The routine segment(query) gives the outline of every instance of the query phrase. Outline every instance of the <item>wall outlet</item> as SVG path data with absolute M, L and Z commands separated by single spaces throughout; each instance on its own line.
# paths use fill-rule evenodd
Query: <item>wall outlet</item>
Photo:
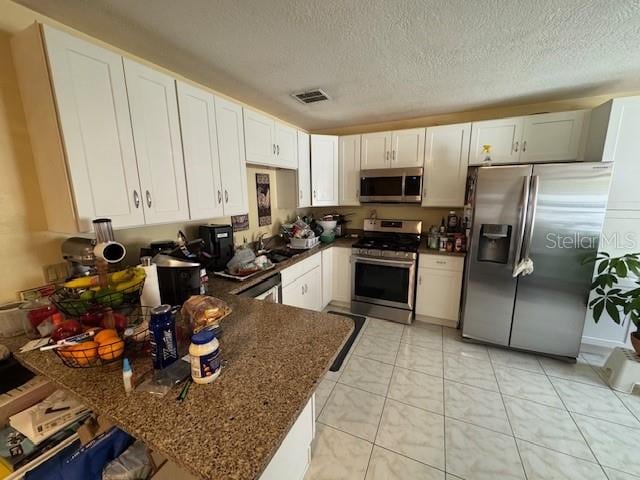
M 46 283 L 57 283 L 65 281 L 68 276 L 68 264 L 65 262 L 61 262 L 59 263 L 46 265 L 42 266 L 44 279 Z

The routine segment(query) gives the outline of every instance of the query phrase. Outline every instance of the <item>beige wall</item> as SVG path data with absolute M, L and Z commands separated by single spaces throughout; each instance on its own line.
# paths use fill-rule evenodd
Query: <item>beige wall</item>
M 432 225 L 440 225 L 441 219 L 447 216 L 450 211 L 454 210 L 459 217 L 464 213 L 462 208 L 455 209 L 449 208 L 425 208 L 418 206 L 410 206 L 404 205 L 400 206 L 386 205 L 364 205 L 366 206 L 350 207 L 312 208 L 310 211 L 315 218 L 320 218 L 323 214 L 334 213 L 348 215 L 347 218 L 350 222 L 347 227 L 350 229 L 362 229 L 364 218 L 370 218 L 374 210 L 377 218 L 383 218 L 407 220 L 422 220 L 422 230 L 425 231 Z
M 60 27 L 60 24 L 8 0 L 0 0 L 0 266 L 0 302 L 13 299 L 16 291 L 43 284 L 42 265 L 60 262 L 60 244 L 64 237 L 47 232 L 38 185 L 36 180 L 31 149 L 11 55 L 9 40 L 10 36 L 35 21 L 43 21 Z M 603 102 L 610 97 L 608 96 L 521 106 L 504 107 L 414 119 L 342 129 L 331 133 L 352 133 L 467 121 L 512 115 L 590 107 Z M 295 215 L 296 210 L 276 208 L 277 188 L 275 171 L 248 167 L 248 179 L 250 211 L 250 231 L 235 234 L 236 244 L 245 236 L 250 240 L 261 230 L 276 233 L 279 223 Z M 165 225 L 123 230 L 117 232 L 118 239 L 128 245 L 131 255 L 135 257 L 138 247 L 152 240 L 174 238 L 179 227 L 192 236 L 201 222 Z M 255 172 L 269 172 L 273 188 L 271 193 L 273 223 L 271 227 L 258 228 L 255 189 Z M 439 224 L 440 218 L 448 213 L 448 209 L 423 209 L 419 207 L 375 206 L 379 218 L 387 217 L 423 220 L 425 229 L 432 224 Z M 341 213 L 353 212 L 351 227 L 360 228 L 363 218 L 369 215 L 371 207 L 341 207 L 337 209 L 311 209 L 317 214 L 325 211 L 336 210 Z M 211 221 L 229 223 L 228 217 Z

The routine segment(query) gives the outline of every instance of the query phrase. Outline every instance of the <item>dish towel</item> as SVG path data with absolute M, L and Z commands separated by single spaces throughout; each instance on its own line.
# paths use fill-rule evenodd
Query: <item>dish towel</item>
M 519 263 L 516 267 L 513 272 L 513 277 L 523 276 L 530 275 L 534 270 L 534 265 L 531 259 L 527 257 L 519 262 Z

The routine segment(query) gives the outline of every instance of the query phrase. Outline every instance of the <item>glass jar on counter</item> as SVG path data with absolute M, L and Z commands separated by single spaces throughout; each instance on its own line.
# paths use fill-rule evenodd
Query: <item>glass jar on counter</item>
M 54 327 L 52 319 L 53 315 L 58 312 L 57 308 L 46 298 L 42 297 L 38 297 L 30 300 L 19 307 L 22 313 L 22 320 L 24 331 L 28 338 L 33 339 L 49 336 L 53 330 Z

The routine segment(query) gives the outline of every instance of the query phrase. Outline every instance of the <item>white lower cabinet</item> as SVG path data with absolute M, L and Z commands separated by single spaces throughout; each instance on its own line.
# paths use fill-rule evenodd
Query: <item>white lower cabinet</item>
M 315 393 L 309 401 L 283 441 L 276 453 L 263 473 L 260 477 L 260 480 L 280 480 L 285 479 L 298 480 L 302 480 L 310 464 L 311 458 L 311 443 L 315 435 Z
M 351 301 L 351 287 L 352 271 L 350 258 L 351 256 L 351 247 L 331 247 L 332 253 L 332 261 L 333 265 L 332 272 L 333 277 L 331 283 L 332 286 L 331 301 L 342 306 L 349 306 Z
M 320 252 L 282 271 L 282 303 L 286 305 L 318 311 L 322 310 L 323 306 L 323 299 L 322 288 L 323 284 L 322 271 L 322 255 Z
M 322 258 L 322 310 L 332 301 L 333 287 L 333 281 L 334 277 L 333 272 L 333 256 L 334 248 L 329 248 L 321 252 Z
M 416 292 L 416 319 L 430 321 L 456 327 L 459 317 L 464 258 L 460 257 L 453 257 L 438 255 L 420 254 Z

